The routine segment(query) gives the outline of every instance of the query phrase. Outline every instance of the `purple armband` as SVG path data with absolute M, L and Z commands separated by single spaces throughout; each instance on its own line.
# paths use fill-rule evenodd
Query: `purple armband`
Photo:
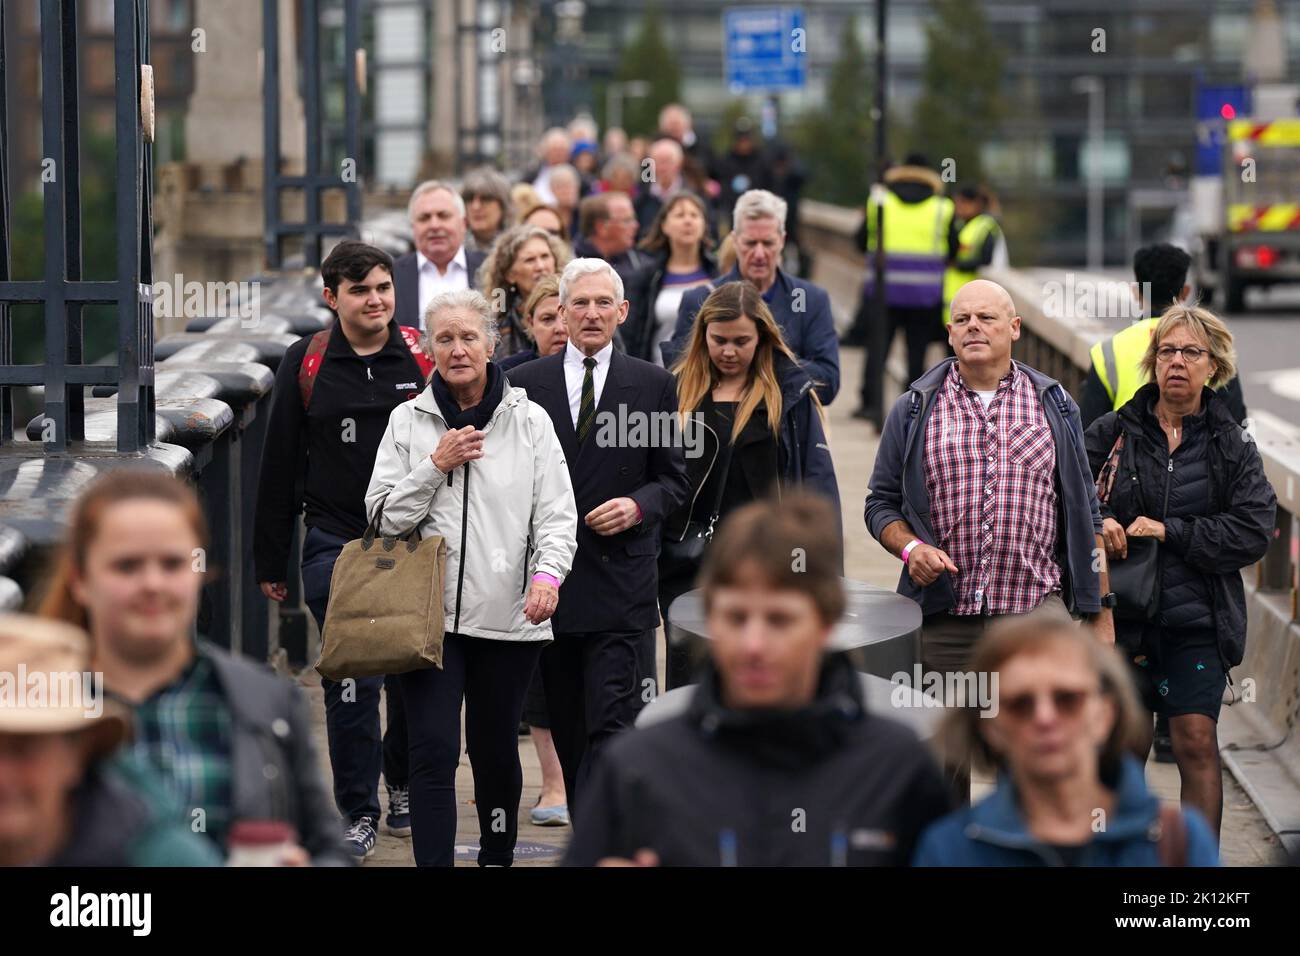
M 540 581 L 549 584 L 558 589 L 560 586 L 560 581 L 555 577 L 548 573 L 538 571 L 532 577 L 532 581 L 536 582 Z

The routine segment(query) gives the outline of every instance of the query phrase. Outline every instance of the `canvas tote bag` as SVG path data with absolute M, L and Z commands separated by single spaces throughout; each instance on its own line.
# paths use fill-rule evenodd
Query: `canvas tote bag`
M 421 539 L 417 528 L 402 538 L 378 537 L 379 516 L 360 538 L 346 543 L 334 566 L 322 638 L 322 653 L 316 668 L 325 679 L 336 680 L 402 673 L 442 665 L 444 580 L 446 568 L 446 545 L 442 535 Z

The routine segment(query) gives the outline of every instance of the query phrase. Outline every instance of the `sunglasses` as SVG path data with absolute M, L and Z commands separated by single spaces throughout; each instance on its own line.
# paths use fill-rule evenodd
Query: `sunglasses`
M 1091 690 L 1053 688 L 1045 694 L 1050 700 L 1055 714 L 1065 719 L 1070 719 L 1079 715 L 1085 702 L 1095 692 Z M 1039 694 L 1028 692 L 1004 699 L 1001 703 L 1001 709 L 1017 722 L 1025 722 L 1031 720 L 1036 713 Z

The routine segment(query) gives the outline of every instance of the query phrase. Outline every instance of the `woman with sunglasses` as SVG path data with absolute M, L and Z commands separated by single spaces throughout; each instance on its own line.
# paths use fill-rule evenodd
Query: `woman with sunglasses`
M 1216 726 L 1229 669 L 1242 662 L 1246 632 L 1246 607 L 1241 571 L 1263 558 L 1274 528 L 1276 498 L 1255 446 L 1216 389 L 1233 378 L 1237 369 L 1231 334 L 1220 319 L 1198 306 L 1177 305 L 1166 311 L 1154 330 L 1141 367 L 1149 381 L 1123 407 L 1096 420 L 1085 434 L 1090 467 L 1097 480 L 1105 544 L 1116 589 L 1116 643 L 1127 657 L 1145 708 L 1168 719 L 1184 804 L 1198 808 L 1217 835 L 1222 817 L 1222 776 Z M 1123 583 L 1142 579 L 1140 562 L 1153 564 L 1153 587 L 1142 590 Z M 1146 754 L 1150 740 L 1143 739 L 1138 753 Z
M 940 735 L 944 749 L 969 754 L 976 766 L 997 771 L 997 787 L 989 797 L 942 818 L 923 834 L 913 862 L 915 866 L 1218 866 L 1217 846 L 1204 818 L 1194 809 L 1163 808 L 1147 787 L 1141 765 L 1131 754 L 1133 738 L 1148 732 L 1122 660 L 1067 618 L 1040 610 L 995 626 L 974 648 L 971 672 L 988 678 L 992 705 L 953 709 Z

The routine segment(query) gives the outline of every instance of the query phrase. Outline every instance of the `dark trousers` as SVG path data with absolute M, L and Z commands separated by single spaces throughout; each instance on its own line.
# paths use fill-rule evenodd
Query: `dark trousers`
M 327 736 L 336 805 L 345 821 L 353 822 L 365 816 L 378 823 L 381 811 L 377 787 L 381 769 L 389 787 L 406 787 L 408 779 L 407 727 L 399 682 L 393 677 L 376 677 L 337 682 L 321 679 L 325 697 Z M 347 539 L 310 527 L 303 542 L 302 575 L 305 600 L 319 628 L 323 628 L 333 566 Z M 381 688 L 385 689 L 387 728 L 381 737 L 379 707 Z
M 864 407 L 874 407 L 876 401 L 875 384 L 883 380 L 885 364 L 897 331 L 901 326 L 906 338 L 909 383 L 920 377 L 926 370 L 925 358 L 929 343 L 945 339 L 941 306 L 918 308 L 891 306 L 886 309 L 884 346 L 879 354 L 870 348 L 872 340 L 868 331 L 867 344 L 868 350 L 861 389 L 861 399 Z M 876 321 L 872 302 L 864 306 L 870 322 Z
M 465 708 L 465 738 L 473 772 L 475 802 L 480 828 L 479 865 L 512 865 L 523 779 L 518 748 L 518 727 L 528 686 L 542 649 L 539 641 L 505 641 L 446 634 L 443 651 L 443 667 L 408 672 L 400 676 L 410 732 L 410 796 L 413 852 L 417 866 L 453 866 L 457 821 L 456 774 L 459 763 L 462 700 Z
M 641 709 L 653 696 L 653 687 L 643 684 L 645 647 L 654 647 L 654 629 L 649 630 L 555 634 L 555 641 L 541 653 L 541 668 L 550 712 L 553 738 L 564 775 L 571 818 L 578 825 L 573 815 L 593 763 L 616 734 L 631 727 Z
M 1018 615 L 955 615 L 943 611 L 923 616 L 920 657 L 923 671 L 943 674 L 968 671 L 974 647 L 983 635 L 1001 620 Z M 944 753 L 941 760 L 951 796 L 956 806 L 967 804 L 970 799 L 970 755 Z M 1046 597 L 1036 610 L 1040 613 L 1054 613 L 1069 622 L 1070 616 L 1060 595 L 1053 592 Z M 953 706 L 957 701 L 945 700 L 946 705 Z M 946 680 L 942 686 L 949 686 Z

